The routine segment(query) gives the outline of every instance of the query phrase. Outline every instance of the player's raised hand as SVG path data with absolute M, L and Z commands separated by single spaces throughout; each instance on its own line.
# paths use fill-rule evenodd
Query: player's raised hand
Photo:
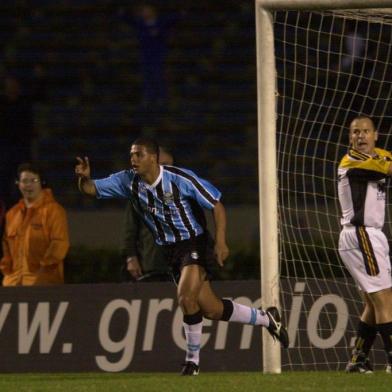
M 76 157 L 77 163 L 75 167 L 75 173 L 78 178 L 78 187 L 80 191 L 84 194 L 91 196 L 96 196 L 97 193 L 94 181 L 90 177 L 90 168 L 89 161 L 88 157 L 80 158 L 82 157 Z
M 75 173 L 78 177 L 82 178 L 86 178 L 89 179 L 90 177 L 90 168 L 89 161 L 88 157 L 80 158 L 82 157 L 76 157 L 76 159 L 78 162 L 75 167 Z

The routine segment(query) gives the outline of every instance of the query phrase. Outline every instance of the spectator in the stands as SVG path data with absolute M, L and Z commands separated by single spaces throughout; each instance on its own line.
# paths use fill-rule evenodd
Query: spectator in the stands
M 18 166 L 16 183 L 22 196 L 19 202 L 10 209 L 6 215 L 2 246 L 3 244 L 3 256 L 0 262 L 0 270 L 3 275 L 3 286 L 64 284 L 64 260 L 69 248 L 69 241 L 67 219 L 65 210 L 54 198 L 52 192 L 49 188 L 45 188 L 46 184 L 39 167 L 29 162 Z
M 145 109 L 151 112 L 163 110 L 167 108 L 168 91 L 166 75 L 166 64 L 168 52 L 168 42 L 172 28 L 179 19 L 178 13 L 168 15 L 161 14 L 155 5 L 146 2 L 137 7 L 132 16 L 128 15 L 123 11 L 121 13 L 124 20 L 134 27 L 139 42 L 140 60 L 140 67 L 142 75 L 143 90 L 142 91 L 142 104 Z

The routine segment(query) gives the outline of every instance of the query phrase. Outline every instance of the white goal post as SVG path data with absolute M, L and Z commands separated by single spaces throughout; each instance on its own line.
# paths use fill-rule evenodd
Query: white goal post
M 277 97 L 273 15 L 274 11 L 305 10 L 309 11 L 316 10 L 346 10 L 392 8 L 392 0 L 255 0 L 257 72 L 258 150 L 260 230 L 261 293 L 263 309 L 267 306 L 280 306 L 280 289 L 278 230 L 278 191 L 276 145 Z M 279 345 L 274 343 L 267 331 L 263 328 L 263 371 L 267 373 L 281 373 L 281 351 Z

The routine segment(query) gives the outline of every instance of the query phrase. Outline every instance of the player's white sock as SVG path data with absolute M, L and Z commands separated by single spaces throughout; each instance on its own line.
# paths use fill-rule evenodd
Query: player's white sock
M 183 324 L 187 345 L 186 356 L 185 360 L 193 362 L 197 365 L 199 364 L 199 357 L 201 341 L 202 331 L 202 322 L 195 324 L 190 325 L 184 322 Z
M 229 319 L 230 322 L 237 322 L 245 324 L 257 325 L 261 325 L 267 327 L 269 326 L 269 319 L 266 313 L 260 309 L 254 308 L 247 306 L 234 302 L 232 302 L 233 306 L 233 311 L 231 316 Z

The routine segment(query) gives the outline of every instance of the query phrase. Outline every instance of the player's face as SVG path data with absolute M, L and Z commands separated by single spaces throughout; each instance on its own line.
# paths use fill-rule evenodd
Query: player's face
M 153 170 L 157 163 L 156 159 L 156 155 L 148 152 L 145 146 L 139 145 L 132 145 L 131 147 L 130 154 L 131 166 L 133 170 L 137 173 L 142 176 L 148 174 Z
M 358 119 L 353 121 L 350 126 L 350 143 L 354 149 L 367 154 L 373 154 L 375 146 L 378 136 L 377 132 L 374 127 L 373 123 L 370 119 L 364 118 L 362 119 Z
M 17 183 L 20 191 L 24 199 L 29 201 L 33 201 L 37 200 L 41 193 L 42 187 L 40 179 L 38 175 L 34 173 L 27 171 L 23 171 L 20 175 Z

